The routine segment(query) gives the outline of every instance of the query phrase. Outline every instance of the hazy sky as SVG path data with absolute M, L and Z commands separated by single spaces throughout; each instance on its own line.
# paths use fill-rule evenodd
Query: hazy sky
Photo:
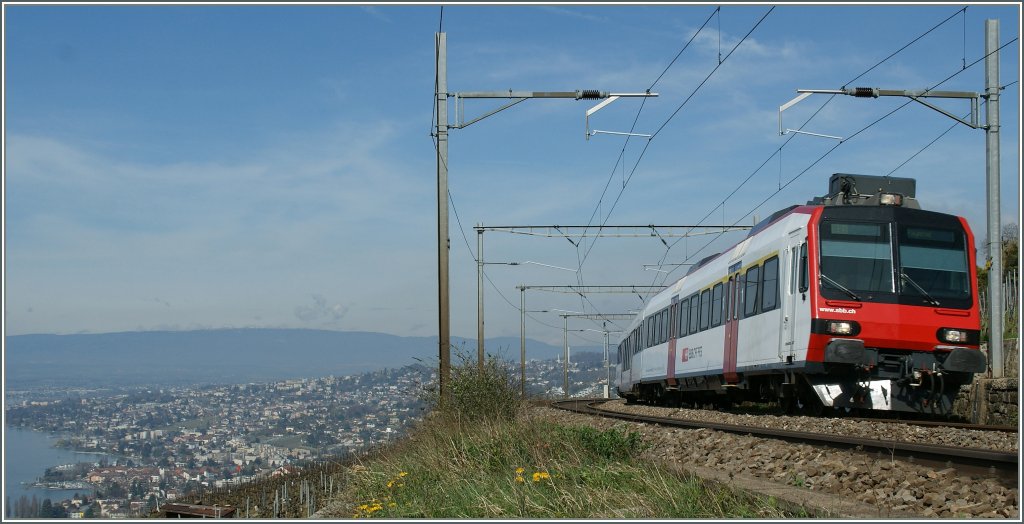
M 585 140 L 584 114 L 596 101 L 530 100 L 450 135 L 452 335 L 476 336 L 476 225 L 638 225 L 747 224 L 780 208 L 826 193 L 829 175 L 839 172 L 916 177 L 923 207 L 966 216 L 980 243 L 985 235 L 985 136 L 919 104 L 900 98 L 834 98 L 803 129 L 849 140 L 779 134 L 778 108 L 803 88 L 878 87 L 888 89 L 984 90 L 984 62 L 962 69 L 983 56 L 983 20 L 1000 19 L 1002 51 L 1002 206 L 1004 221 L 1018 221 L 1020 160 L 1019 5 L 974 5 L 890 6 L 779 6 L 761 5 L 708 5 L 634 6 L 446 6 L 432 5 L 45 6 L 4 4 L 4 333 L 12 334 L 244 327 L 302 327 L 428 336 L 437 334 L 436 156 L 432 138 L 435 33 L 441 26 L 448 37 L 449 91 L 590 89 L 660 93 L 655 99 L 621 99 L 591 118 L 592 129 L 655 134 L 654 140 L 603 134 Z M 695 236 L 667 250 L 659 238 L 589 240 L 485 233 L 485 262 L 532 262 L 583 270 L 577 273 L 536 265 L 486 265 L 487 336 L 519 336 L 519 285 L 649 285 L 679 278 L 678 265 L 645 271 L 643 264 L 692 262 L 739 240 L 737 234 Z M 574 296 L 536 291 L 527 293 L 527 308 L 622 312 L 641 305 L 638 295 Z M 554 313 L 531 313 L 527 335 L 561 344 L 562 320 Z M 816 94 L 784 113 L 784 126 L 798 128 L 830 97 Z M 592 344 L 602 339 L 597 332 L 580 331 L 569 344 Z M 964 100 L 934 102 L 961 116 L 970 109 Z M 467 117 L 483 114 L 498 103 L 467 102 Z M 574 319 L 570 329 L 596 329 L 595 323 Z

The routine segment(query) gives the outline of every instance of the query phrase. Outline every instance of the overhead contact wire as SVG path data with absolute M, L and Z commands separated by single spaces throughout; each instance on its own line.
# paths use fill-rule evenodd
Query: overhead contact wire
M 966 7 L 955 12 L 948 17 L 915 38 L 903 46 L 844 84 L 844 87 L 851 84 L 879 66 L 891 59 L 909 47 L 951 20 L 959 14 L 966 11 Z M 782 150 L 793 139 L 795 135 L 791 135 L 781 146 L 772 153 L 769 157 L 723 200 L 709 211 L 696 225 L 700 225 L 705 220 L 716 210 L 723 205 L 758 172 L 776 155 L 781 155 Z M 809 123 L 834 99 L 836 95 L 831 95 L 797 130 L 801 130 Z M 670 250 L 682 239 L 677 239 L 668 249 L 660 262 L 664 262 L 667 258 Z M 663 284 L 672 272 L 670 272 L 661 279 Z M 935 86 L 940 85 L 950 79 L 948 78 Z M 652 284 L 658 280 L 658 276 L 656 275 Z M 785 185 L 780 185 L 780 190 L 786 187 Z M 965 66 L 961 71 L 965 70 L 969 66 Z M 977 60 L 970 65 L 977 64 Z M 692 227 L 687 233 L 693 229 Z M 686 260 L 690 260 L 689 256 Z
M 781 188 L 770 195 L 752 208 L 731 225 L 735 226 L 787 187 L 805 174 L 822 160 L 843 144 L 909 105 L 914 100 L 909 100 L 849 136 L 836 144 L 798 174 L 784 184 Z M 967 65 L 967 67 L 950 75 L 925 91 L 931 91 L 941 86 L 941 85 L 969 69 L 991 55 L 997 53 L 1007 46 L 1017 41 L 1015 37 L 998 48 Z M 702 251 L 725 233 L 718 233 L 718 235 L 684 260 L 684 262 L 689 260 Z M 666 273 L 666 280 L 676 269 Z M 1008 86 L 1016 82 L 1011 82 Z

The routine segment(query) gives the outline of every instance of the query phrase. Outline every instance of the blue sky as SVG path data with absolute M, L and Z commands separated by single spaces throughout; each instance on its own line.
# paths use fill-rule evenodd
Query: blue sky
M 4 333 L 64 333 L 235 327 L 299 327 L 436 336 L 436 163 L 431 131 L 435 33 L 442 22 L 438 5 L 43 6 L 5 4 Z M 475 225 L 678 225 L 742 223 L 825 193 L 832 172 L 886 175 L 917 152 L 921 153 L 891 175 L 916 178 L 923 207 L 966 216 L 980 242 L 984 235 L 984 132 L 958 125 L 929 147 L 954 121 L 913 102 L 841 144 L 826 138 L 797 136 L 775 155 L 787 138 L 778 135 L 778 108 L 803 88 L 836 89 L 867 72 L 850 86 L 926 89 L 959 72 L 937 89 L 983 91 L 983 64 L 960 70 L 983 55 L 983 20 L 999 18 L 1002 44 L 1019 38 L 1020 9 L 1015 5 L 973 5 L 872 70 L 873 66 L 962 8 L 964 3 L 923 6 L 777 6 L 758 24 L 771 5 L 724 6 L 714 17 L 715 5 L 586 6 L 445 6 L 450 91 L 594 89 L 632 93 L 653 87 L 657 99 L 622 99 L 593 116 L 591 128 L 657 134 L 653 140 L 604 135 L 584 138 L 584 113 L 594 101 L 531 100 L 450 135 L 452 335 L 476 337 Z M 539 266 L 487 265 L 486 306 L 487 336 L 519 336 L 518 285 L 608 285 L 661 283 L 665 273 L 645 271 L 642 264 L 691 262 L 737 241 L 735 236 L 689 238 L 668 251 L 657 238 L 584 241 L 487 233 L 484 261 L 532 261 L 576 269 L 589 249 L 580 274 Z M 1019 218 L 1020 42 L 1001 50 L 1002 118 L 1002 215 L 1008 223 Z M 848 138 L 905 103 L 906 99 L 836 97 L 807 126 L 805 130 Z M 526 308 L 622 312 L 641 304 L 636 295 L 571 296 L 533 291 Z M 560 344 L 562 320 L 553 313 L 534 313 L 527 335 Z M 816 94 L 783 114 L 786 127 L 797 127 L 828 99 Z M 601 335 L 579 330 L 569 344 L 596 344 Z M 465 105 L 470 117 L 495 106 L 476 100 Z M 969 110 L 963 101 L 938 101 L 957 115 Z M 595 324 L 577 320 L 570 329 L 595 329 Z

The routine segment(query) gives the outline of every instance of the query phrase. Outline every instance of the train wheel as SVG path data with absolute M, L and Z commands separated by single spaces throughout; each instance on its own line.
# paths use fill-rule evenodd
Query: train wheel
M 782 412 L 788 415 L 794 415 L 798 414 L 798 400 L 796 395 L 791 395 L 784 397 L 780 397 L 779 402 Z
M 677 391 L 669 394 L 668 399 L 667 406 L 674 408 L 681 408 L 683 404 L 682 394 Z
M 824 411 L 824 407 L 812 388 L 805 384 L 801 383 L 795 389 L 794 394 L 788 397 L 784 397 L 781 402 L 787 414 L 796 415 L 815 416 L 820 416 Z
M 824 411 L 824 407 L 819 399 L 812 393 L 811 394 L 798 397 L 797 402 L 798 412 L 801 414 L 814 417 L 821 416 Z

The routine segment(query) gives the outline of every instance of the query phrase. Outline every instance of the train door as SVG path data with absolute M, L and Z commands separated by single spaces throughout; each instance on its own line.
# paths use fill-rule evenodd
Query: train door
M 781 295 L 782 300 L 781 335 L 779 355 L 780 359 L 787 358 L 791 361 L 794 354 L 794 326 L 796 319 L 796 306 L 798 294 L 797 284 L 799 272 L 800 256 L 800 250 L 802 242 L 802 230 L 797 230 L 790 233 L 787 244 L 785 255 L 780 262 Z
M 737 365 L 738 331 L 739 293 L 740 267 L 742 263 L 738 262 L 728 269 L 730 274 L 726 286 L 724 297 L 725 335 L 725 349 L 723 363 L 723 374 L 726 383 L 738 383 Z

